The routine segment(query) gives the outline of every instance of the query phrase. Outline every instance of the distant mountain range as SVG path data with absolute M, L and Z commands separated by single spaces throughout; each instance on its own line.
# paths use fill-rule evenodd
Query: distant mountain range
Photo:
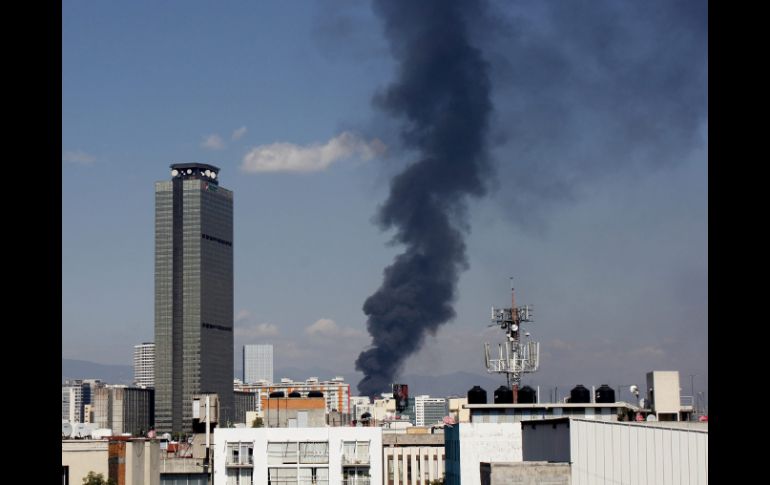
M 68 359 L 62 358 L 62 382 L 68 379 L 100 379 L 110 384 L 131 384 L 133 381 L 133 366 L 125 365 L 109 365 L 96 363 L 88 361 Z
M 495 389 L 501 385 L 505 384 L 504 378 L 496 376 L 474 374 L 460 371 L 454 373 L 436 376 L 406 375 L 398 379 L 399 383 L 407 384 L 411 396 L 427 394 L 436 397 L 466 395 L 467 391 L 475 385 L 479 385 L 487 391 L 490 401 Z M 133 367 L 129 365 L 109 365 L 80 360 L 62 359 L 62 382 L 67 379 L 100 379 L 111 384 L 131 384 L 133 380 Z M 305 369 L 293 367 L 275 369 L 274 376 L 277 381 L 284 377 L 302 381 L 310 377 L 317 377 L 322 380 L 326 380 L 340 374 L 324 369 Z M 352 392 L 356 394 L 356 386 L 361 376 L 360 372 L 352 374 L 343 372 L 341 374 L 352 387 Z

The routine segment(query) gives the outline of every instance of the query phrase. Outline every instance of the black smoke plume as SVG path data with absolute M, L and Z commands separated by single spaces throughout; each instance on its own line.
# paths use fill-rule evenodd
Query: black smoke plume
M 384 22 L 386 36 L 399 68 L 398 79 L 375 98 L 375 104 L 387 113 L 403 121 L 402 138 L 405 146 L 417 153 L 417 160 L 391 181 L 389 196 L 376 216 L 383 229 L 395 229 L 394 242 L 404 245 L 405 249 L 384 272 L 383 284 L 363 305 L 373 346 L 359 355 L 355 366 L 366 375 L 357 386 L 361 394 L 371 396 L 387 390 L 407 357 L 419 350 L 427 333 L 435 334 L 439 326 L 456 316 L 453 307 L 459 273 L 467 267 L 463 234 L 467 229 L 465 210 L 467 196 L 482 196 L 485 192 L 485 181 L 489 170 L 486 141 L 491 109 L 489 68 L 480 51 L 468 40 L 473 21 L 484 17 L 485 4 L 481 2 L 437 0 L 375 0 L 375 12 Z

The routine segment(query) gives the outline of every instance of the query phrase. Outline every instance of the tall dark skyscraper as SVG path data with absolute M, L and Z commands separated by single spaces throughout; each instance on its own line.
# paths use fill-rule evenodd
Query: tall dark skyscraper
M 230 420 L 233 404 L 233 192 L 218 186 L 219 168 L 201 163 L 171 164 L 171 180 L 155 182 L 156 211 L 155 218 L 155 415 L 156 429 L 161 432 L 190 432 L 192 428 L 192 395 L 213 391 L 219 395 L 221 423 Z

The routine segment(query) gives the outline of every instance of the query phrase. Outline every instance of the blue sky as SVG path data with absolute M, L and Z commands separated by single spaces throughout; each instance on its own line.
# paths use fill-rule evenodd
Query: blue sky
M 372 105 L 372 96 L 394 78 L 396 68 L 379 20 L 364 2 L 114 2 L 72 1 L 63 3 L 62 70 L 62 357 L 129 365 L 133 344 L 153 340 L 153 182 L 168 178 L 170 163 L 196 161 L 220 166 L 220 183 L 235 192 L 235 273 L 236 357 L 243 343 L 274 342 L 276 367 L 322 368 L 357 382 L 353 361 L 369 342 L 361 305 L 381 285 L 383 269 L 400 250 L 371 220 L 388 193 L 388 179 L 412 160 L 400 145 L 397 124 Z M 702 1 L 644 10 L 617 2 L 597 2 L 577 16 L 558 4 L 492 2 L 501 29 L 478 33 L 478 43 L 492 65 L 494 114 L 490 137 L 495 176 L 487 196 L 469 201 L 468 269 L 460 278 L 455 320 L 443 326 L 420 353 L 408 359 L 404 373 L 435 375 L 462 370 L 483 374 L 482 345 L 501 336 L 486 327 L 490 305 L 503 306 L 509 301 L 508 277 L 514 275 L 518 302 L 534 304 L 536 321 L 530 330 L 542 347 L 541 371 L 526 382 L 558 386 L 640 383 L 648 370 L 679 370 L 688 390 L 690 373 L 701 390 L 707 386 L 707 80 L 705 21 Z M 387 151 L 370 157 L 357 152 L 317 171 L 248 172 L 243 161 L 257 148 L 280 142 L 303 147 L 322 146 L 347 131 L 366 143 L 380 139 Z

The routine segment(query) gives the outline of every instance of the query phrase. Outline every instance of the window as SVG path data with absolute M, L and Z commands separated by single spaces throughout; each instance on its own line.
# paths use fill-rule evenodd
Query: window
M 328 442 L 308 442 L 306 443 L 299 443 L 299 459 L 300 463 L 307 463 L 312 464 L 319 463 L 328 463 Z
M 244 466 L 253 465 L 253 443 L 236 443 L 227 443 L 227 455 L 226 466 Z
M 299 480 L 298 481 L 299 485 L 328 485 L 329 481 L 328 476 L 329 468 L 300 468 L 298 471 Z
M 297 468 L 268 468 L 268 485 L 297 485 Z
M 227 468 L 226 473 L 227 480 L 226 485 L 253 485 L 252 477 L 253 473 L 252 469 L 248 468 Z
M 295 442 L 269 442 L 267 447 L 268 465 L 285 464 L 296 464 L 298 460 L 298 444 Z
M 369 467 L 345 467 L 343 470 L 343 485 L 370 485 L 370 471 Z
M 369 464 L 369 441 L 350 441 L 348 442 L 343 442 L 343 464 Z

